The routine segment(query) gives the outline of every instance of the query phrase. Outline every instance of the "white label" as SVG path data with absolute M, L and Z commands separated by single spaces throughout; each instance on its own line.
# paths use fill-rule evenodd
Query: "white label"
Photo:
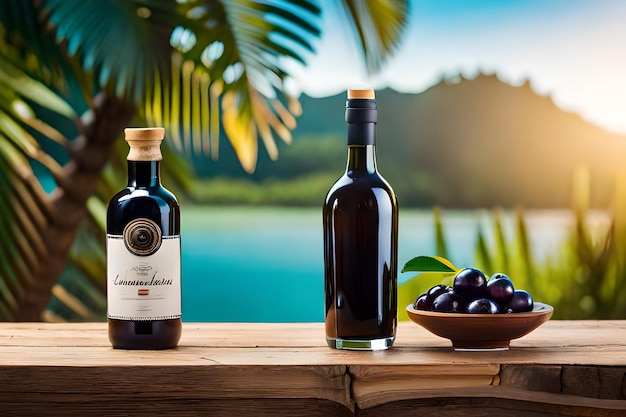
M 108 317 L 112 319 L 139 321 L 176 319 L 181 317 L 181 272 L 180 249 L 180 236 L 163 236 L 160 246 L 156 252 L 147 256 L 139 256 L 131 252 L 124 243 L 124 235 L 107 235 L 107 289 Z

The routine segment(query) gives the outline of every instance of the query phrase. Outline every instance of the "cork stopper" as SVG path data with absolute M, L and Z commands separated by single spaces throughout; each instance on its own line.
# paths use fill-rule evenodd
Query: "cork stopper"
M 375 99 L 375 93 L 373 89 L 351 89 L 349 90 L 348 91 L 347 98 L 350 99 L 371 99 L 371 100 Z
M 155 128 L 124 128 L 125 138 L 131 148 L 126 160 L 137 161 L 158 161 L 162 160 L 160 145 L 164 137 L 165 130 L 161 127 Z

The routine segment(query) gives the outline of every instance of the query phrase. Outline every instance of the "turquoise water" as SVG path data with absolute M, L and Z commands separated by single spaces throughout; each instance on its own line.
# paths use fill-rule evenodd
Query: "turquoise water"
M 187 322 L 310 322 L 323 321 L 323 259 L 321 209 L 306 208 L 212 207 L 183 207 L 182 212 L 183 295 L 183 320 Z M 485 233 L 491 230 L 491 219 L 486 212 L 459 211 L 443 213 L 444 229 L 452 262 L 458 266 L 467 266 L 472 264 L 478 227 L 483 224 Z M 415 255 L 433 255 L 435 244 L 432 210 L 400 210 L 399 269 Z M 554 250 L 565 234 L 567 226 L 571 220 L 562 212 L 539 212 L 526 214 L 531 241 L 536 256 L 540 257 Z M 507 215 L 505 225 L 510 230 L 513 226 L 513 215 Z M 414 275 L 409 273 L 398 276 L 400 283 Z

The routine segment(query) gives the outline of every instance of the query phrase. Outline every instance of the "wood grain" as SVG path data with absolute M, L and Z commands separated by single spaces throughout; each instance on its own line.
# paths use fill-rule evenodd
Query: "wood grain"
M 395 348 L 382 352 L 337 351 L 326 347 L 322 323 L 184 323 L 182 340 L 178 349 L 163 351 L 129 351 L 112 349 L 107 338 L 106 323 L 47 324 L 43 323 L 0 323 L 0 401 L 3 416 L 20 415 L 147 415 L 158 411 L 158 415 L 339 415 L 415 415 L 417 410 L 423 415 L 517 415 L 626 416 L 626 321 L 550 321 L 529 335 L 511 342 L 511 350 L 492 352 L 455 352 L 448 340 L 440 338 L 409 322 L 400 323 Z

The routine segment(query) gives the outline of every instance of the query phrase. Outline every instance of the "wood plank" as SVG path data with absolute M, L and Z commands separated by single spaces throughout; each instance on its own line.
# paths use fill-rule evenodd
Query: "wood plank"
M 55 402 L 54 397 L 48 402 L 27 403 L 10 401 L 2 403 L 2 417 L 101 417 L 144 417 L 148 416 L 169 417 L 195 417 L 199 416 L 222 417 L 240 416 L 263 417 L 292 417 L 296 416 L 317 417 L 351 417 L 355 416 L 354 412 L 337 403 L 331 401 L 314 399 L 219 399 L 209 398 L 198 400 L 190 400 L 185 398 L 173 399 L 155 398 L 139 402 L 128 397 L 121 399 L 117 397 L 101 402 L 97 396 L 93 398 L 83 398 L 81 402 L 76 402 L 71 405 Z
M 623 406 L 607 408 L 606 403 L 596 404 L 590 403 L 583 405 L 572 402 L 567 402 L 567 397 L 553 403 L 539 395 L 529 398 L 519 399 L 513 395 L 509 398 L 500 398 L 492 396 L 487 392 L 478 392 L 474 396 L 461 393 L 466 396 L 450 397 L 444 397 L 433 394 L 426 397 L 384 404 L 365 409 L 357 409 L 355 415 L 366 417 L 390 416 L 397 417 L 486 417 L 490 416 L 507 417 L 545 417 L 568 416 L 591 417 L 622 417 L 626 416 Z
M 368 408 L 385 403 L 414 398 L 416 391 L 425 390 L 436 392 L 447 392 L 469 387 L 487 387 L 497 383 L 500 366 L 495 364 L 487 364 L 481 365 L 469 364 L 464 366 L 450 365 L 430 365 L 414 366 L 406 365 L 384 366 L 357 365 L 349 367 L 349 372 L 352 379 L 352 391 L 355 402 L 362 408 Z
M 145 415 L 147 410 L 158 411 L 160 415 L 190 415 L 198 414 L 229 415 L 294 415 L 304 408 L 307 415 L 414 415 L 418 408 L 423 415 L 475 415 L 587 415 L 626 416 L 626 321 L 556 321 L 552 320 L 524 338 L 512 341 L 510 351 L 455 352 L 448 340 L 440 338 L 409 322 L 399 323 L 397 340 L 392 350 L 380 352 L 336 351 L 325 346 L 323 323 L 184 323 L 182 340 L 178 349 L 162 351 L 128 351 L 111 349 L 105 323 L 0 323 L 0 401 L 3 415 L 59 415 L 59 408 L 66 415 L 104 414 Z
M 411 323 L 403 322 L 399 324 L 397 342 L 391 350 L 384 352 L 356 352 L 332 350 L 326 347 L 321 323 L 260 324 L 256 323 L 185 323 L 180 346 L 176 350 L 157 352 L 125 352 L 111 349 L 107 338 L 106 323 L 47 324 L 39 323 L 0 323 L 0 363 L 15 361 L 24 364 L 69 363 L 78 364 L 77 360 L 84 361 L 85 366 L 101 362 L 125 364 L 128 358 L 143 357 L 171 364 L 182 363 L 206 363 L 209 357 L 219 363 L 266 364 L 363 364 L 406 364 L 505 363 L 509 364 L 533 362 L 559 364 L 626 366 L 626 321 L 576 322 L 551 321 L 522 339 L 512 341 L 510 350 L 497 352 L 454 352 L 448 340 L 440 338 Z M 84 353 L 78 359 L 72 347 Z M 47 349 L 52 347 L 62 347 L 66 349 Z M 99 349 L 84 349 L 95 346 Z
M 252 367 L 230 366 L 137 366 L 130 365 L 119 367 L 98 366 L 80 368 L 47 366 L 28 367 L 8 366 L 0 367 L 0 403 L 12 402 L 21 395 L 29 402 L 53 403 L 71 405 L 89 398 L 95 403 L 106 403 L 117 398 L 131 397 L 138 403 L 146 401 L 174 400 L 184 398 L 190 401 L 199 401 L 209 398 L 254 398 L 267 399 L 278 398 L 325 399 L 342 405 L 349 409 L 354 408 L 349 393 L 350 382 L 345 367 L 285 366 L 256 366 Z

